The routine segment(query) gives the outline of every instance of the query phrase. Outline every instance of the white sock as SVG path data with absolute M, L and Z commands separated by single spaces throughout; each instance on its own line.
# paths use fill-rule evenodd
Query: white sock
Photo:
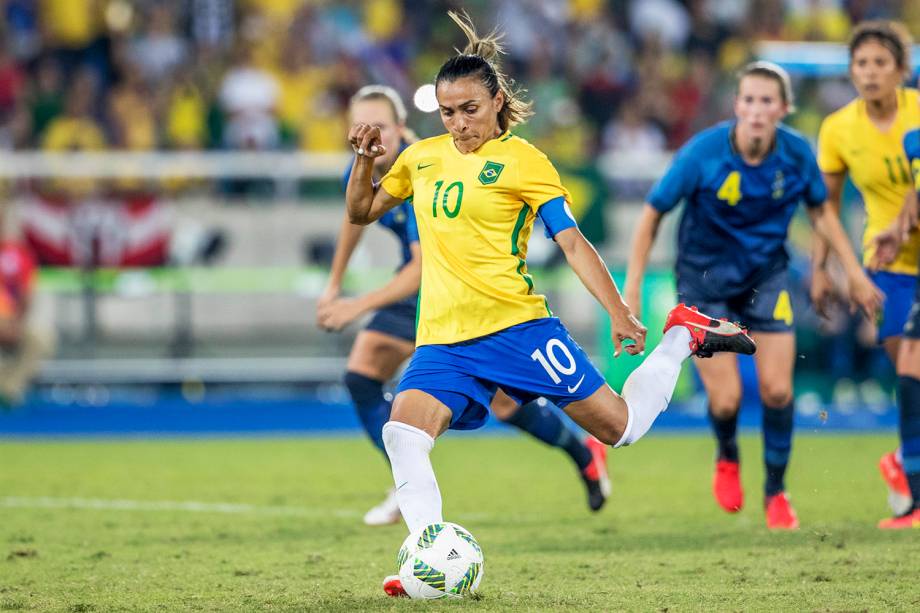
M 691 355 L 689 345 L 691 338 L 689 330 L 682 326 L 675 326 L 666 332 L 660 342 L 642 364 L 631 373 L 623 386 L 622 395 L 626 402 L 628 410 L 628 419 L 625 431 L 615 447 L 632 444 L 638 440 L 648 431 L 659 414 L 666 409 L 669 403 L 681 369 L 682 362 Z
M 396 489 L 396 496 L 402 516 L 410 532 L 433 523 L 442 522 L 442 499 L 429 457 L 434 444 L 434 439 L 422 430 L 401 422 L 389 421 L 382 428 L 382 438 L 390 461 Z

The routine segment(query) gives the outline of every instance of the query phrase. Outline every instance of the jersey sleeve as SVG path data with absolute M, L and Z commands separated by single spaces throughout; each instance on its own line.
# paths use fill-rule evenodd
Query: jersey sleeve
M 688 144 L 678 151 L 666 173 L 654 184 L 647 197 L 647 202 L 660 212 L 668 212 L 674 208 L 685 198 L 690 196 L 696 189 L 699 183 L 700 169 L 691 144 Z
M 532 155 L 522 156 L 520 163 L 520 197 L 534 212 L 538 212 L 545 204 L 560 198 L 565 202 L 570 202 L 570 194 L 562 184 L 558 172 L 550 161 L 545 155 L 538 153 Z
M 804 199 L 806 206 L 812 208 L 821 206 L 827 198 L 827 189 L 825 184 L 819 167 L 817 161 L 810 148 L 806 144 L 806 150 L 802 160 L 804 168 L 805 177 L 807 184 L 807 188 L 804 195 Z
M 411 147 L 404 150 L 397 158 L 393 165 L 380 182 L 380 186 L 389 194 L 395 198 L 406 200 L 410 198 L 413 194 L 411 171 Z
M 818 148 L 817 163 L 821 172 L 832 174 L 841 173 L 847 170 L 847 166 L 840 154 L 840 145 L 838 132 L 833 115 L 823 121 L 819 131 L 818 140 Z

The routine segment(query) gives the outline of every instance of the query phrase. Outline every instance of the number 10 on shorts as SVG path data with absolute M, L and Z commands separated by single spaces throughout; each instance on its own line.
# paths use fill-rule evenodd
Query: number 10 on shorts
M 558 373 L 565 375 L 571 375 L 575 373 L 577 366 L 574 358 L 569 350 L 562 341 L 554 338 L 546 342 L 545 353 L 538 348 L 531 354 L 531 358 L 540 363 L 555 384 L 560 384 L 562 381 Z M 568 365 L 563 365 L 556 353 L 557 348 L 560 352 Z

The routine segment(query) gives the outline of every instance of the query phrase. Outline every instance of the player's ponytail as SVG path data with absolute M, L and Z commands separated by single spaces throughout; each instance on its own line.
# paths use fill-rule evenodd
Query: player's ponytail
M 498 62 L 499 56 L 504 52 L 500 42 L 503 35 L 494 30 L 485 36 L 478 35 L 468 13 L 449 11 L 448 15 L 457 24 L 467 37 L 468 42 L 463 51 L 443 64 L 435 80 L 435 85 L 443 81 L 451 82 L 463 77 L 476 76 L 493 98 L 500 90 L 506 99 L 498 115 L 499 128 L 503 131 L 526 121 L 533 113 L 532 104 L 523 99 L 524 90 L 514 88 L 514 82 L 502 72 Z

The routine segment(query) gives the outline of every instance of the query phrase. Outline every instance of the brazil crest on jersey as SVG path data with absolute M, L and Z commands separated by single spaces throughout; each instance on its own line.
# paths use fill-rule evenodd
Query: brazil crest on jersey
M 534 283 L 526 267 L 527 246 L 536 213 L 546 202 L 569 198 L 556 170 L 544 154 L 522 139 L 507 132 L 483 144 L 476 152 L 461 154 L 448 133 L 412 144 L 403 151 L 381 183 L 381 188 L 397 199 L 413 198 L 422 254 L 422 276 L 416 345 L 455 343 L 483 336 L 517 324 L 550 315 L 545 298 L 534 292 Z
M 798 204 L 803 201 L 809 206 L 820 206 L 826 198 L 826 190 L 808 141 L 784 125 L 777 128 L 774 150 L 757 166 L 748 165 L 734 149 L 731 140 L 734 122 L 724 122 L 699 133 L 677 153 L 668 171 L 651 190 L 647 201 L 659 211 L 668 212 L 686 199 L 678 236 L 677 273 L 680 279 L 711 299 L 723 299 L 743 293 L 788 261 L 785 244 L 789 224 Z
M 897 93 L 898 109 L 894 123 L 884 132 L 880 131 L 867 115 L 865 101 L 858 98 L 827 117 L 821 125 L 818 142 L 818 162 L 822 171 L 828 173 L 847 172 L 863 198 L 866 210 L 866 225 L 863 237 L 863 261 L 868 264 L 874 253 L 872 238 L 889 226 L 898 214 L 912 185 L 911 171 L 904 153 L 904 135 L 920 127 L 920 102 L 917 90 L 903 87 Z M 890 272 L 917 275 L 920 255 L 920 235 L 915 234 L 904 245 L 895 261 L 883 269 Z

